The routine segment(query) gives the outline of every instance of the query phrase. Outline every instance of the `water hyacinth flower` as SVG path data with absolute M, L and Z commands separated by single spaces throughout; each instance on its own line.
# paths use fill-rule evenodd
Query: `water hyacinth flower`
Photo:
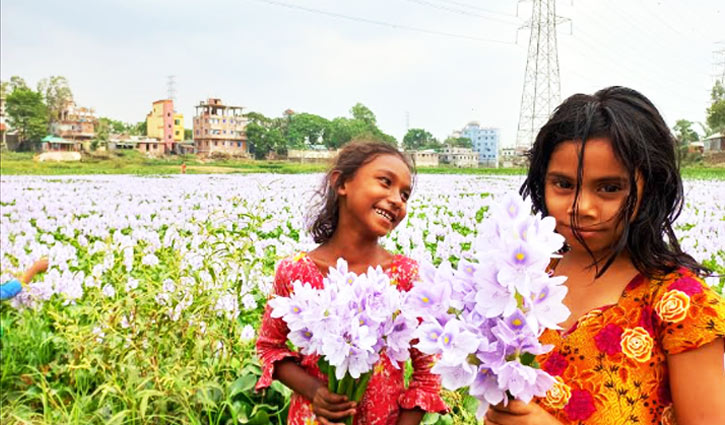
M 416 301 L 399 291 L 381 267 L 369 267 L 366 273 L 358 275 L 350 271 L 344 259 L 339 259 L 335 267 L 331 267 L 321 289 L 316 289 L 307 283 L 296 281 L 292 283 L 292 294 L 288 297 L 275 297 L 267 301 L 272 309 L 271 316 L 285 321 L 289 330 L 288 339 L 304 354 L 320 355 L 319 365 L 322 372 L 328 374 L 328 386 L 331 391 L 347 395 L 349 399 L 359 401 L 372 375 L 374 367 L 384 351 L 395 367 L 409 358 L 410 342 L 414 335 L 418 324 L 417 317 L 407 313 L 406 305 L 417 302 L 436 306 L 431 311 L 442 313 L 442 306 L 428 301 L 445 299 L 446 293 L 431 293 L 428 297 L 421 295 Z M 451 325 L 448 329 L 448 344 L 472 344 Z
M 569 317 L 569 311 L 562 301 L 568 289 L 563 285 L 566 277 L 551 277 L 546 270 L 551 259 L 562 246 L 565 239 L 555 233 L 553 219 L 530 215 L 531 205 L 515 193 L 506 196 L 498 203 L 491 206 L 491 218 L 483 223 L 472 261 L 462 260 L 454 271 L 447 262 L 436 268 L 429 264 L 421 264 L 421 280 L 409 294 L 408 307 L 423 320 L 414 334 L 418 340 L 416 346 L 422 353 L 439 355 L 439 359 L 431 370 L 441 375 L 443 386 L 451 390 L 468 387 L 469 394 L 480 401 L 477 417 L 482 417 L 489 405 L 515 398 L 528 403 L 535 396 L 544 396 L 555 380 L 537 367 L 535 356 L 548 352 L 552 347 L 540 344 L 538 338 L 545 328 L 558 328 L 557 324 Z

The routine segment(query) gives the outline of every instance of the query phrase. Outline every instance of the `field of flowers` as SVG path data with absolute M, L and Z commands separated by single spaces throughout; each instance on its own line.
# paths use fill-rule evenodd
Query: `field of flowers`
M 43 255 L 49 258 L 50 268 L 10 302 L 4 302 L 0 311 L 0 423 L 245 423 L 249 424 L 284 423 L 290 391 L 278 383 L 260 394 L 252 390 L 261 369 L 253 353 L 253 342 L 278 259 L 315 246 L 303 229 L 319 175 L 268 175 L 164 176 L 160 177 L 96 176 L 50 178 L 3 176 L 0 180 L 0 279 L 5 282 Z M 383 243 L 391 250 L 436 263 L 470 257 L 472 244 L 493 200 L 520 185 L 522 176 L 479 176 L 421 175 L 418 179 L 407 218 Z M 693 180 L 686 181 L 687 204 L 678 222 L 678 235 L 686 250 L 721 274 L 725 271 L 725 181 Z M 452 415 L 426 417 L 426 423 L 472 423 L 474 407 L 459 392 L 445 395 L 454 408 Z M 722 293 L 725 278 L 711 277 L 707 282 Z

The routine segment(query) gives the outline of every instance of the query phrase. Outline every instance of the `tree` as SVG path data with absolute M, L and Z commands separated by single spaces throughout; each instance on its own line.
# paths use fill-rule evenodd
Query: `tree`
M 38 84 L 38 92 L 43 95 L 48 111 L 48 120 L 51 122 L 58 120 L 65 105 L 73 100 L 73 96 L 67 80 L 64 76 L 52 76 L 42 79 Z
M 10 78 L 9 87 L 9 91 L 11 92 L 18 88 L 25 88 L 25 89 L 29 88 L 26 83 L 24 79 L 18 76 L 13 76 Z
M 100 145 L 107 145 L 109 138 L 110 131 L 112 130 L 112 120 L 105 118 L 100 118 L 96 127 L 95 131 L 95 135 L 94 139 L 90 142 L 90 149 L 94 152 L 98 147 Z
M 376 127 L 376 118 L 373 112 L 368 108 L 361 103 L 357 103 L 350 109 L 350 113 L 354 119 L 359 120 L 364 122 L 368 125 L 372 127 Z
M 410 150 L 433 149 L 440 147 L 440 144 L 436 138 L 429 132 L 423 129 L 417 128 L 410 128 L 403 138 L 403 147 Z
M 191 129 L 184 129 L 184 140 L 192 140 L 193 138 L 193 130 Z
M 6 103 L 6 110 L 10 126 L 18 131 L 19 140 L 21 147 L 28 142 L 35 142 L 39 141 L 47 134 L 48 118 L 47 108 L 43 101 L 42 95 L 28 88 L 17 85 L 15 89 L 7 96 Z
M 324 139 L 325 133 L 329 131 L 330 121 L 320 116 L 307 113 L 291 114 L 287 127 L 287 144 L 288 148 L 303 148 L 317 144 Z
M 707 119 L 706 117 L 707 126 L 714 132 L 720 132 L 725 130 L 725 88 L 722 81 L 717 80 L 711 91 L 711 96 L 712 104 L 707 110 Z
M 457 147 L 466 148 L 472 149 L 473 145 L 470 139 L 465 137 L 448 137 L 444 142 L 445 145 L 449 145 L 453 147 Z

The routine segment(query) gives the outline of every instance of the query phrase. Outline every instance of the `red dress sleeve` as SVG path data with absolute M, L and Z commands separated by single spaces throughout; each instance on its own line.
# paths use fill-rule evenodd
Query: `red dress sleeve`
M 435 362 L 436 357 L 432 355 L 427 355 L 412 347 L 410 351 L 413 370 L 409 386 L 400 396 L 398 402 L 402 409 L 411 409 L 418 407 L 427 412 L 445 413 L 449 410 L 440 395 L 441 387 L 441 380 L 439 375 L 429 372 Z M 408 291 L 418 279 L 418 263 L 409 258 L 401 256 L 392 271 L 398 282 L 399 289 Z
M 289 330 L 283 318 L 271 318 L 271 308 L 267 302 L 262 320 L 256 345 L 256 350 L 262 366 L 262 374 L 256 385 L 255 389 L 258 391 L 268 387 L 272 384 L 275 364 L 280 360 L 287 358 L 301 359 L 301 355 L 289 349 L 286 343 Z M 285 259 L 278 265 L 275 276 L 273 296 L 290 296 L 290 278 L 296 263 L 293 259 Z

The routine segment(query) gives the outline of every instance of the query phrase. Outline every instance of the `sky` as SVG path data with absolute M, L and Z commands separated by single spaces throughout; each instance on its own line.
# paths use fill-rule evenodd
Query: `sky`
M 286 109 L 317 114 L 329 119 L 349 115 L 350 108 L 359 101 L 374 111 L 380 128 L 401 141 L 408 128 L 424 128 L 441 140 L 475 119 L 483 126 L 500 128 L 502 147 L 515 144 L 527 56 L 532 1 L 500 0 L 210 0 L 202 1 L 170 0 L 3 0 L 0 4 L 0 80 L 18 74 L 34 87 L 44 76 L 61 75 L 68 79 L 77 105 L 95 108 L 97 115 L 128 122 L 144 121 L 153 101 L 168 97 L 168 76 L 175 76 L 175 104 L 190 129 L 195 105 L 210 97 L 220 97 L 223 102 L 270 116 L 281 116 Z M 562 100 L 575 93 L 592 93 L 606 86 L 625 85 L 640 91 L 655 103 L 671 127 L 679 118 L 704 123 L 710 90 L 716 78 L 725 76 L 725 40 L 725 3 L 721 0 L 559 0 L 556 5 L 559 22 L 557 36 Z

